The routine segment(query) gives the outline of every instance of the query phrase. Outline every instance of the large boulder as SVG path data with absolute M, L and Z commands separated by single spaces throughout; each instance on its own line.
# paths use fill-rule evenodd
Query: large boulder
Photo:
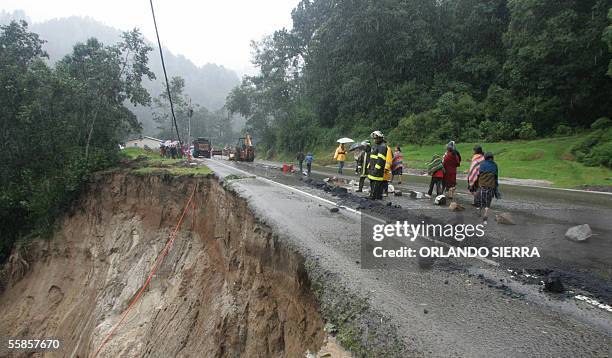
M 565 237 L 569 240 L 577 242 L 581 242 L 586 240 L 592 236 L 592 230 L 588 224 L 584 224 L 569 228 L 565 233 Z

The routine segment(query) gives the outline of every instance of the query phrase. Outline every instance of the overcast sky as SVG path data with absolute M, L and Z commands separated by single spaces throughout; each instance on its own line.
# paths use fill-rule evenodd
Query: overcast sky
M 209 62 L 219 64 L 234 70 L 240 75 L 247 73 L 252 74 L 254 70 L 250 62 L 251 57 L 250 40 L 256 40 L 282 27 L 291 28 L 291 10 L 300 2 L 298 0 L 153 0 L 162 45 L 174 53 L 183 55 L 199 66 Z M 74 15 L 91 17 L 110 26 L 124 30 L 138 27 L 148 39 L 154 41 L 155 35 L 150 9 L 149 0 L 0 0 L 0 10 L 11 12 L 22 8 L 33 22 Z

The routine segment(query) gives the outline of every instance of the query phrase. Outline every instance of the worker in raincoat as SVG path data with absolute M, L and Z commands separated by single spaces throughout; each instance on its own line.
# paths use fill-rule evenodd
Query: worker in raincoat
M 380 131 L 373 131 L 371 137 L 374 142 L 371 149 L 368 173 L 368 177 L 371 185 L 371 189 L 370 198 L 374 200 L 381 200 L 383 195 L 385 170 L 391 171 L 390 170 L 392 160 L 388 157 L 388 148 L 383 135 Z
M 343 174 L 343 170 L 344 164 L 346 157 L 346 151 L 343 143 L 341 143 L 336 150 L 333 158 L 338 162 L 338 174 L 342 175 Z
M 364 144 L 365 144 L 364 148 L 357 159 L 357 172 L 360 177 L 358 190 L 355 192 L 362 192 L 365 180 L 368 176 L 368 174 L 371 146 L 370 141 L 365 141 Z

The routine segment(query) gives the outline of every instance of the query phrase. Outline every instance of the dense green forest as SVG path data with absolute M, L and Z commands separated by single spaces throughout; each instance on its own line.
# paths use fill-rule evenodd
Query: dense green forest
M 262 73 L 248 77 L 228 95 L 228 109 L 246 116 L 248 129 L 253 132 L 262 147 L 291 152 L 335 141 L 338 137 L 348 135 L 363 137 L 379 128 L 395 143 L 444 143 L 448 141 L 495 141 L 570 134 L 577 130 L 587 129 L 599 119 L 596 130 L 609 132 L 596 134 L 595 145 L 602 145 L 607 163 L 612 155 L 611 144 L 597 141 L 610 136 L 609 128 L 600 128 L 612 112 L 612 0 L 302 0 L 292 13 L 293 25 L 292 30 L 282 29 L 254 44 L 254 62 Z M 584 153 L 578 159 L 588 157 L 591 153 Z
M 149 93 L 142 85 L 144 79 L 153 79 L 154 75 L 148 67 L 148 55 L 151 50 L 137 29 L 123 33 L 120 43 L 105 45 L 95 38 L 76 44 L 71 52 L 51 67 L 45 61 L 47 55 L 42 48 L 43 42 L 37 34 L 29 31 L 26 22 L 12 22 L 0 28 L 0 89 L 0 151 L 3 155 L 0 166 L 0 263 L 5 259 L 14 241 L 20 236 L 43 234 L 51 229 L 55 219 L 61 215 L 75 196 L 90 173 L 113 164 L 119 158 L 118 143 L 130 132 L 137 132 L 141 128 L 135 116 L 125 105 L 148 105 L 151 101 Z

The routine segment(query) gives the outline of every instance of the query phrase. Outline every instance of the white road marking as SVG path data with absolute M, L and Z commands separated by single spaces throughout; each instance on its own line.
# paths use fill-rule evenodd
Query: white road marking
M 279 186 L 286 189 L 303 195 L 320 201 L 333 206 L 344 209 L 358 216 L 363 216 L 386 225 L 386 221 L 374 216 L 362 212 L 315 195 L 281 183 L 256 175 L 235 167 L 222 163 L 218 160 L 214 160 L 215 164 L 221 165 L 225 167 L 239 172 L 271 184 Z M 427 236 L 420 236 L 426 239 L 437 244 L 442 245 L 449 248 L 454 246 Z M 477 259 L 490 265 L 498 267 L 499 263 L 484 257 L 474 257 Z
M 608 195 L 608 196 L 612 195 L 612 192 L 595 191 L 579 189 L 562 188 L 550 187 L 539 186 L 523 185 L 513 185 L 515 186 L 521 186 L 525 187 L 542 189 L 547 190 L 551 190 L 564 191 L 581 193 L 592 194 L 597 194 Z M 513 184 L 505 184 L 507 185 L 511 185 Z
M 583 295 L 577 295 L 573 297 L 578 300 L 583 301 L 594 306 L 612 313 L 612 306 L 608 305 L 607 305 L 596 300 Z

